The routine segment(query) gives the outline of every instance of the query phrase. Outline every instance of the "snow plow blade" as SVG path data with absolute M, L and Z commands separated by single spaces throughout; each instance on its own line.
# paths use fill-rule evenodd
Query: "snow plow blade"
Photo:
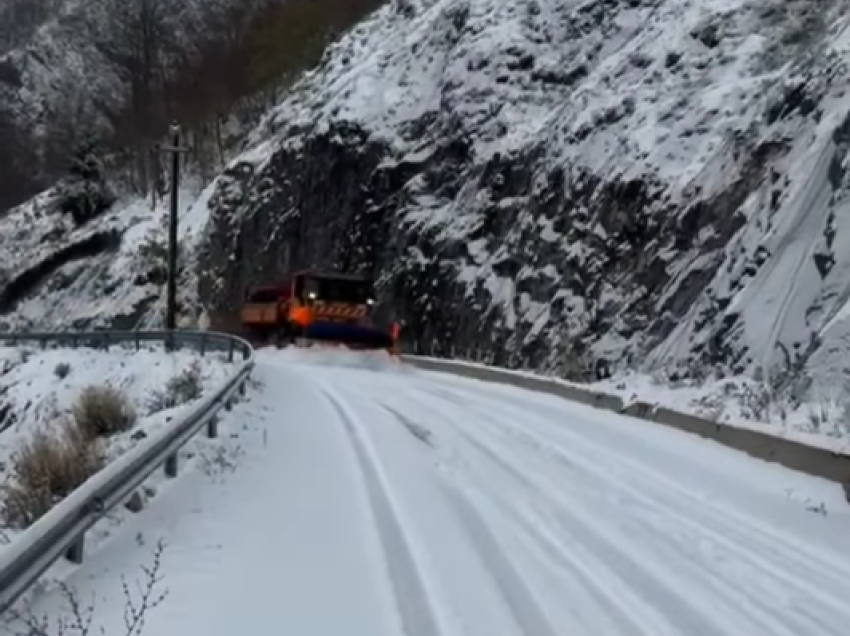
M 396 345 L 390 334 L 379 329 L 349 324 L 325 322 L 316 322 L 305 327 L 302 338 L 306 341 L 318 344 L 338 344 L 353 349 L 384 349 L 392 352 Z

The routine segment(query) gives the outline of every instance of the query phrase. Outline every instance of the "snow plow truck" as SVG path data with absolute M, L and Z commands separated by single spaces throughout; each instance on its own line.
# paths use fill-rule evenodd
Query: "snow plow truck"
M 395 356 L 398 352 L 399 325 L 393 321 L 380 326 L 375 316 L 377 308 L 373 280 L 360 276 L 307 270 L 294 273 L 290 278 L 278 284 L 248 289 L 241 310 L 241 320 L 243 331 L 252 342 L 259 344 L 293 345 L 305 347 L 314 345 L 339 346 L 351 349 L 384 350 Z

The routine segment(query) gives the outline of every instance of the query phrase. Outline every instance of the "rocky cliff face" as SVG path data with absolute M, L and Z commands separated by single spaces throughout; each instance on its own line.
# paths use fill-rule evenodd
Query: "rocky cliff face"
M 710 0 L 611 0 L 564 2 L 557 0 L 395 0 L 326 54 L 324 61 L 255 132 L 254 147 L 223 174 L 209 203 L 211 219 L 201 257 L 200 300 L 212 310 L 235 307 L 246 284 L 278 276 L 288 254 L 294 263 L 367 271 L 381 278 L 384 297 L 404 319 L 413 349 L 441 354 L 486 355 L 498 363 L 570 373 L 599 357 L 652 366 L 715 365 L 740 373 L 767 362 L 835 357 L 850 289 L 846 175 L 850 103 L 846 94 L 849 38 L 845 2 Z

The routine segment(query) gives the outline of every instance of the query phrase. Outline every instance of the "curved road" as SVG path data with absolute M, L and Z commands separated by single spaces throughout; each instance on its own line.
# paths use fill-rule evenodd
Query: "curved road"
M 110 634 L 124 633 L 120 578 L 142 564 L 158 536 L 168 542 L 162 566 L 169 597 L 146 617 L 150 636 L 281 634 L 312 636 L 677 636 L 845 636 L 850 618 L 850 514 L 835 486 L 754 460 L 701 439 L 538 394 L 386 364 L 363 369 L 362 357 L 262 352 L 256 376 L 262 385 L 252 401 L 238 406 L 225 424 L 239 453 L 208 462 L 165 487 L 146 512 L 130 519 L 69 578 L 84 601 L 94 597 L 96 621 Z M 35 611 L 56 614 L 57 593 L 43 594 Z

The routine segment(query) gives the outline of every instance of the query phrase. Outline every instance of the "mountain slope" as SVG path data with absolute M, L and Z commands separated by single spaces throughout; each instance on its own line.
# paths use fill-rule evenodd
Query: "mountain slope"
M 122 199 L 107 213 L 81 226 L 74 223 L 70 216 L 56 210 L 57 191 L 49 190 L 0 218 L 0 233 L 5 238 L 0 255 L 0 328 L 4 331 L 34 329 L 58 330 L 98 328 L 131 329 L 138 326 L 161 326 L 164 313 L 162 302 L 167 273 L 167 201 L 152 208 L 150 202 L 134 198 Z M 194 216 L 190 208 L 196 197 L 197 185 L 190 181 L 180 195 L 180 236 L 184 252 L 180 259 L 183 266 L 190 260 L 197 235 L 207 218 Z M 190 288 L 179 289 L 181 322 L 195 320 L 193 296 L 186 297 Z
M 321 54 L 328 40 L 380 4 L 380 0 L 217 0 L 187 3 L 171 0 L 13 0 L 0 4 L 0 75 L 0 329 L 156 326 L 162 322 L 165 274 L 165 237 L 167 174 L 165 157 L 154 151 L 174 119 L 183 123 L 185 155 L 181 196 L 181 279 L 191 280 L 197 233 L 207 218 L 205 205 L 189 209 L 203 188 L 239 147 L 246 133 L 286 84 Z M 178 288 L 181 322 L 197 320 L 194 287 L 185 283 Z M 20 204 L 32 191 L 40 194 Z
M 394 0 L 339 41 L 254 132 L 245 151 L 187 211 L 187 276 L 181 289 L 189 315 L 204 309 L 223 321 L 232 316 L 246 285 L 278 277 L 286 263 L 358 269 L 379 276 L 386 304 L 404 320 L 413 349 L 444 355 L 466 355 L 578 376 L 597 358 L 688 373 L 708 365 L 739 374 L 764 364 L 807 366 L 831 379 L 844 365 L 850 294 L 845 164 L 849 128 L 846 122 L 847 1 L 791 2 L 644 0 L 567 2 L 552 0 Z M 142 234 L 163 236 L 154 219 L 135 205 L 70 235 L 114 229 L 123 241 L 100 250 L 100 270 L 114 273 L 108 294 L 73 273 L 71 285 L 58 290 L 52 275 L 3 308 L 8 324 L 62 325 L 70 314 L 81 324 L 153 324 L 159 320 L 161 285 L 148 279 L 138 253 L 115 266 L 110 253 L 135 254 Z M 8 281 L 52 249 L 50 235 L 17 245 L 6 271 Z M 27 227 L 32 204 L 16 211 L 3 222 L 17 232 Z
M 254 133 L 255 148 L 224 173 L 210 202 L 212 221 L 202 263 L 201 298 L 216 313 L 234 309 L 247 282 L 275 276 L 288 250 L 296 264 L 353 267 L 379 274 L 417 349 L 440 353 L 491 352 L 496 363 L 537 366 L 568 374 L 598 357 L 662 366 L 718 364 L 737 373 L 784 358 L 810 361 L 812 352 L 827 357 L 823 341 L 841 329 L 834 321 L 850 296 L 845 206 L 847 3 L 656 0 L 557 1 L 553 0 L 397 0 L 349 34 Z

